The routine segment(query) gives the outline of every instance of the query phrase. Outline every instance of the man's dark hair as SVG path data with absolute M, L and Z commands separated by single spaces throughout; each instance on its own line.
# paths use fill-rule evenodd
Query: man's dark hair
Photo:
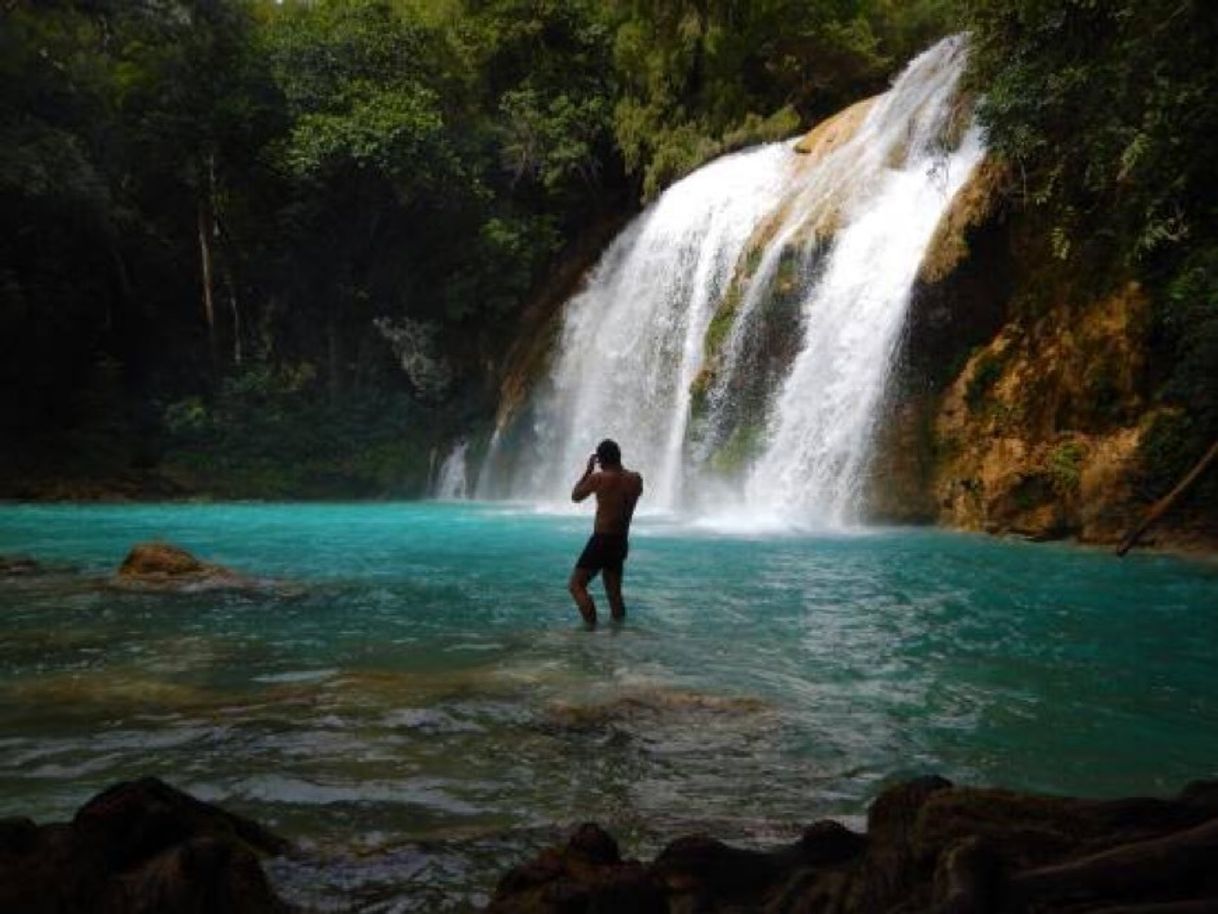
M 621 453 L 618 445 L 614 440 L 606 439 L 599 443 L 596 449 L 598 460 L 602 465 L 612 467 L 617 467 L 621 465 Z

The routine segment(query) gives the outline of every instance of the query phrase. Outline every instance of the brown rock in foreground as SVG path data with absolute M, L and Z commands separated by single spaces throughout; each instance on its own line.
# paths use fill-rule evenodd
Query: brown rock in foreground
M 597 825 L 589 823 L 579 826 L 565 847 L 545 849 L 535 860 L 510 870 L 500 881 L 488 912 L 593 912 L 627 911 L 642 914 L 660 914 L 668 910 L 662 887 L 650 871 L 637 861 L 621 859 L 616 841 Z
M 91 799 L 70 822 L 39 826 L 27 819 L 0 820 L 0 911 L 33 914 L 68 912 L 83 914 L 277 914 L 292 910 L 272 892 L 259 863 L 258 855 L 286 852 L 289 843 L 253 822 L 196 799 L 152 777 L 117 785 Z
M 201 561 L 185 549 L 165 542 L 148 542 L 134 545 L 119 568 L 115 581 L 118 586 L 145 588 L 188 589 L 241 588 L 255 586 L 256 582 L 222 566 Z
M 887 789 L 870 807 L 866 836 L 829 821 L 814 823 L 796 843 L 767 852 L 734 848 L 703 836 L 684 837 L 666 847 L 651 864 L 620 860 L 614 840 L 595 825 L 583 825 L 565 848 L 553 848 L 503 876 L 487 911 L 496 914 L 579 912 L 766 912 L 770 914 L 916 914 L 1012 914 L 1016 912 L 1183 914 L 1218 912 L 1218 781 L 1193 784 L 1174 800 L 1138 799 L 1096 801 L 957 787 L 938 777 L 926 777 Z

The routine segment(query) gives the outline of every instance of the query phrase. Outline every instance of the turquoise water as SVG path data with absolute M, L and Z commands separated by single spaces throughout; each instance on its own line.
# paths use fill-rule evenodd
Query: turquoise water
M 49 564 L 49 574 L 0 581 L 0 814 L 63 819 L 96 791 L 119 779 L 150 773 L 263 821 L 301 844 L 300 856 L 271 864 L 272 877 L 290 898 L 334 910 L 463 910 L 484 900 L 499 873 L 579 820 L 596 819 L 617 832 L 632 853 L 649 853 L 679 833 L 700 829 L 747 844 L 783 840 L 819 816 L 856 817 L 888 780 L 933 771 L 962 782 L 1099 796 L 1172 793 L 1191 779 L 1218 776 L 1218 566 L 1204 562 L 1005 541 L 926 530 L 875 531 L 856 535 L 728 535 L 657 517 L 638 520 L 626 577 L 629 623 L 585 633 L 565 590 L 565 578 L 589 528 L 589 518 L 487 504 L 414 503 L 365 505 L 0 506 L 0 554 L 26 554 Z M 262 580 L 249 592 L 130 593 L 106 583 L 133 542 L 160 537 Z

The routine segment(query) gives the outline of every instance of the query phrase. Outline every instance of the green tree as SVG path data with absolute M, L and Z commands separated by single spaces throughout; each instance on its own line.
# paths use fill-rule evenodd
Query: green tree
M 7 0 L 0 23 L 0 417 L 8 452 L 39 468 L 72 451 L 116 469 L 169 456 L 251 475 L 286 493 L 304 477 L 274 468 L 307 454 L 310 478 L 356 473 L 355 444 L 385 456 L 373 475 L 385 480 L 395 459 L 417 474 L 444 423 L 487 409 L 487 371 L 502 357 L 523 309 L 567 249 L 578 250 L 675 179 L 724 149 L 792 134 L 803 124 L 881 86 L 905 52 L 945 28 L 946 0 L 662 0 L 157 0 Z M 368 403 L 395 404 L 401 423 L 371 418 Z M 350 446 L 326 444 L 324 428 L 343 429 Z M 388 444 L 410 433 L 409 455 Z
M 951 30 L 955 4 L 925 0 L 901 4 L 877 0 L 668 0 L 646 3 L 621 0 L 611 5 L 616 15 L 615 65 L 623 86 L 615 107 L 615 135 L 628 167 L 641 175 L 644 195 L 649 198 L 714 155 L 739 145 L 782 138 L 868 94 L 883 90 L 888 78 L 915 51 Z
M 234 262 L 245 239 L 232 237 L 235 221 L 227 217 L 231 201 L 249 188 L 261 150 L 280 127 L 282 106 L 268 72 L 254 46 L 254 21 L 246 5 L 202 0 L 181 0 L 168 9 L 119 4 L 110 22 L 123 39 L 114 64 L 113 93 L 125 154 L 123 185 L 131 188 L 140 210 L 150 214 L 151 230 L 171 239 L 180 234 L 184 212 L 192 213 L 198 295 L 212 360 L 218 360 L 220 299 L 226 300 L 233 360 L 241 361 L 241 298 Z

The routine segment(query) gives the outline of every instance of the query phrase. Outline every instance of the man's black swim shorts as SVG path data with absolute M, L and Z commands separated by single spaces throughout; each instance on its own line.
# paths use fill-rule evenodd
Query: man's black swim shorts
M 625 535 L 593 533 L 576 563 L 576 567 L 590 571 L 594 574 L 603 570 L 621 572 L 628 553 L 628 541 Z

